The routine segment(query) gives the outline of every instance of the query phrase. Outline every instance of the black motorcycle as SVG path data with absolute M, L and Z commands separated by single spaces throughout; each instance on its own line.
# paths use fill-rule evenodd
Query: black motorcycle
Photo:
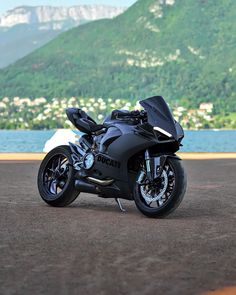
M 164 99 L 160 95 L 140 101 L 143 111 L 114 110 L 105 120 L 103 124 L 98 124 L 82 110 L 78 108 L 70 108 L 66 110 L 68 118 L 78 130 L 83 133 L 77 144 L 71 143 L 67 146 L 58 146 L 48 153 L 42 162 L 38 174 L 38 189 L 43 200 L 50 205 L 59 207 L 68 205 L 74 201 L 80 192 L 92 193 L 104 198 L 114 198 L 123 212 L 124 210 L 119 199 L 133 200 L 140 211 L 148 217 L 163 217 L 174 211 L 183 199 L 186 189 L 186 176 L 180 158 L 174 154 L 179 148 L 184 135 L 183 130 L 179 123 L 175 121 Z

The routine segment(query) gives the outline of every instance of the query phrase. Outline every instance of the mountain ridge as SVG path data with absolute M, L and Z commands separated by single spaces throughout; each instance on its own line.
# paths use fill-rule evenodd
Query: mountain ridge
M 88 21 L 95 20 L 103 18 L 112 18 L 125 11 L 125 7 L 117 7 L 109 5 L 79 5 L 67 7 L 63 6 L 58 6 L 58 7 L 47 5 L 43 5 L 41 6 L 19 6 L 13 9 L 9 10 L 0 17 L 0 27 L 9 28 L 19 24 L 40 24 L 55 21 L 59 22 L 62 21 L 74 20 L 78 25 L 83 21 Z
M 193 0 L 169 1 L 140 0 L 122 14 L 111 20 L 102 20 L 87 24 L 71 30 L 63 34 L 50 43 L 14 65 L 0 72 L 0 96 L 10 96 L 17 95 L 33 97 L 37 96 L 54 97 L 86 96 L 136 99 L 160 93 L 174 103 L 181 102 L 193 107 L 203 101 L 213 101 L 217 106 L 227 108 L 223 102 L 227 98 L 227 107 L 235 110 L 235 50 L 235 32 L 236 3 L 232 0 L 225 0 L 221 3 L 216 4 L 213 0 Z
M 124 11 L 126 8 L 104 5 L 78 5 L 80 6 L 66 7 L 38 6 L 21 6 L 13 9 L 5 13 L 5 17 L 0 17 L 0 68 L 5 67 L 23 57 L 52 40 L 61 33 L 69 29 L 93 20 L 104 18 L 112 18 Z

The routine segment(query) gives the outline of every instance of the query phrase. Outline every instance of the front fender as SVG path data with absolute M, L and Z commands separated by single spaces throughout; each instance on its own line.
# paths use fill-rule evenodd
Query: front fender
M 164 154 L 162 155 L 150 158 L 150 167 L 151 165 L 153 179 L 160 177 L 162 173 L 164 166 L 166 162 L 167 158 L 174 158 L 178 160 L 181 160 L 181 158 L 174 154 Z
M 169 154 L 165 155 L 167 159 L 169 157 L 170 158 L 174 158 L 180 160 L 182 160 L 180 157 L 175 154 Z

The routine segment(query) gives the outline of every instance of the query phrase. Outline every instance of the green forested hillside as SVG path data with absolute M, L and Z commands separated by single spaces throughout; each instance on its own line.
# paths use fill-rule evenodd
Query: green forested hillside
M 102 20 L 87 24 L 71 30 L 63 34 L 47 45 L 9 67 L 0 71 L 0 97 L 7 96 L 36 97 L 43 96 L 48 98 L 59 97 L 84 96 L 139 99 L 137 98 L 160 94 L 174 103 L 178 101 L 189 107 L 194 107 L 203 101 L 214 101 L 217 111 L 222 110 L 236 111 L 236 21 L 236 0 L 140 0 L 123 14 L 112 20 Z

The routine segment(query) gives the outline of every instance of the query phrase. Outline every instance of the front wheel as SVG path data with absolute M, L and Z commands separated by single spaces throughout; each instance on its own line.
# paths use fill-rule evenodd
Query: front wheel
M 184 196 L 186 189 L 187 182 L 187 178 L 183 167 L 180 160 L 175 158 L 169 157 L 166 161 L 163 171 L 160 177 L 152 182 L 149 181 L 146 176 L 145 171 L 140 172 L 142 180 L 141 184 L 136 182 L 134 190 L 134 200 L 137 207 L 142 213 L 148 217 L 155 218 L 161 218 L 167 216 L 177 208 L 181 202 Z
M 41 196 L 44 201 L 51 206 L 60 207 L 66 206 L 73 202 L 79 194 L 76 190 L 74 186 L 74 176 L 75 172 L 73 167 L 72 162 L 71 154 L 69 146 L 59 146 L 50 151 L 43 160 L 40 166 L 38 174 L 38 189 Z

